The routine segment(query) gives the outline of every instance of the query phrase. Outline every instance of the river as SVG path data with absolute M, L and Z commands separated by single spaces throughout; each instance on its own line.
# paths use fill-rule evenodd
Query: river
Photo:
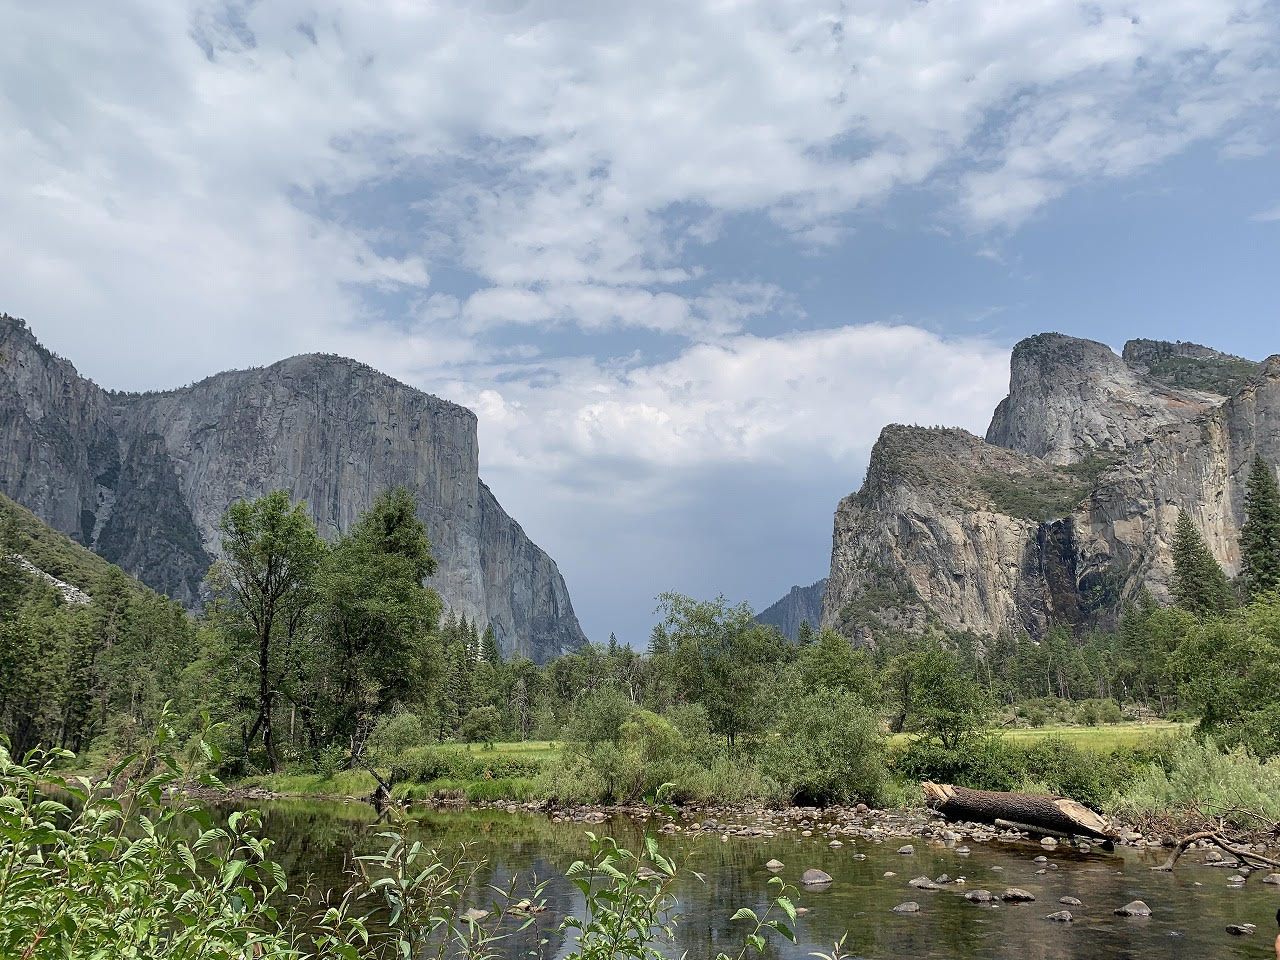
M 797 903 L 810 911 L 798 918 L 796 946 L 775 937 L 768 953 L 783 960 L 805 960 L 847 932 L 846 951 L 859 958 L 1002 958 L 1025 960 L 1271 957 L 1280 886 L 1263 885 L 1257 872 L 1241 887 L 1227 882 L 1236 871 L 1204 866 L 1192 852 L 1172 874 L 1151 871 L 1165 852 L 1128 849 L 1080 853 L 1068 848 L 1048 853 L 1032 842 L 971 844 L 967 856 L 953 847 L 915 839 L 913 855 L 898 854 L 898 843 L 857 841 L 832 849 L 825 837 L 782 836 L 721 841 L 717 835 L 679 836 L 660 838 L 663 851 L 683 859 L 706 879 L 685 876 L 676 889 L 681 917 L 673 957 L 685 952 L 690 960 L 709 960 L 722 950 L 737 955 L 744 931 L 729 919 L 738 907 L 765 908 L 769 896 L 767 861 L 776 858 L 786 865 L 779 875 L 796 884 L 805 868 L 818 867 L 834 878 L 827 889 L 800 889 Z M 596 826 L 553 822 L 544 815 L 486 810 L 414 811 L 408 834 L 443 849 L 467 842 L 490 862 L 491 881 L 503 886 L 513 874 L 547 880 L 547 910 L 523 938 L 505 942 L 507 957 L 527 956 L 540 937 L 551 936 L 565 911 L 581 911 L 581 896 L 562 876 L 563 869 L 588 854 L 587 829 L 615 837 L 623 846 L 643 843 L 641 827 L 621 817 Z M 378 850 L 380 826 L 372 809 L 364 805 L 297 800 L 262 803 L 263 832 L 277 842 L 273 852 L 296 886 L 309 880 L 324 888 L 341 888 L 352 855 Z M 964 892 L 982 888 L 998 894 L 1008 887 L 1021 887 L 1037 898 L 1028 904 L 980 906 L 966 901 Z M 1138 898 L 1154 910 L 1150 919 L 1125 919 L 1112 911 Z M 907 886 L 914 876 L 965 878 L 929 892 Z M 1048 921 L 1064 895 L 1078 898 L 1070 925 Z M 1227 924 L 1256 923 L 1254 936 L 1231 936 Z M 891 908 L 908 900 L 919 903 L 919 913 L 897 914 Z

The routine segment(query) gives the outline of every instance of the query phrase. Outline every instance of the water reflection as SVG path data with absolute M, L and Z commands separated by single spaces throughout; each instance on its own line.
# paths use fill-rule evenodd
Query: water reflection
M 1188 863 L 1173 874 L 1151 872 L 1161 853 L 1055 851 L 1047 865 L 1033 862 L 1044 851 L 1032 844 L 973 845 L 969 856 L 916 840 L 914 856 L 898 856 L 896 843 L 851 842 L 832 850 L 822 838 L 783 837 L 723 842 L 712 837 L 662 839 L 663 850 L 705 875 L 705 883 L 688 876 L 677 889 L 682 917 L 676 951 L 694 960 L 709 960 L 722 950 L 737 955 L 744 931 L 728 919 L 740 905 L 762 910 L 768 899 L 766 862 L 775 857 L 787 865 L 780 875 L 793 884 L 807 867 L 821 868 L 835 879 L 829 889 L 801 891 L 800 904 L 811 910 L 797 922 L 798 945 L 773 941 L 766 955 L 784 960 L 803 960 L 847 933 L 846 947 L 854 957 L 991 958 L 999 960 L 1109 960 L 1123 958 L 1221 958 L 1266 956 L 1280 888 L 1263 886 L 1258 875 L 1242 888 L 1229 888 L 1224 871 Z M 554 933 L 561 915 L 582 909 L 581 897 L 561 874 L 575 860 L 587 855 L 586 829 L 615 836 L 622 844 L 640 844 L 643 834 L 634 823 L 621 819 L 596 827 L 554 823 L 544 816 L 488 811 L 414 811 L 408 834 L 440 848 L 471 842 L 489 861 L 487 881 L 503 888 L 513 875 L 549 880 L 545 895 L 550 909 L 520 936 L 503 944 L 508 960 L 534 953 L 550 959 L 565 952 Z M 322 887 L 342 887 L 353 856 L 380 849 L 378 816 L 365 805 L 285 801 L 262 805 L 264 832 L 276 841 L 274 852 L 295 885 L 308 880 Z M 964 900 L 963 892 L 983 887 L 997 893 L 1011 885 L 1034 893 L 1035 903 L 979 907 Z M 945 874 L 968 880 L 934 892 L 908 887 L 911 877 Z M 1134 899 L 1144 899 L 1155 911 L 1149 920 L 1125 920 L 1111 910 Z M 1077 896 L 1084 905 L 1070 908 L 1076 919 L 1068 926 L 1046 920 L 1062 896 Z M 1230 937 L 1226 924 L 1257 923 L 1260 932 L 1252 938 Z M 919 913 L 898 915 L 891 908 L 910 899 L 921 904 Z

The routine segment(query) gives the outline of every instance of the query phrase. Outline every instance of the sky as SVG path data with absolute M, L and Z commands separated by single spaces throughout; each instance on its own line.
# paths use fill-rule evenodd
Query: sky
M 1256 359 L 1280 350 L 1280 0 L 593 0 L 59 0 L 0 0 L 0 309 L 26 318 L 43 342 L 110 389 L 161 388 L 306 351 L 342 352 L 478 413 L 482 475 L 506 508 L 559 564 L 588 637 L 645 644 L 659 592 L 750 601 L 757 609 L 827 573 L 834 506 L 860 485 L 871 447 L 885 422 L 957 425 L 981 433 L 1007 385 L 1009 348 L 1021 337 L 1051 329 L 1120 346 L 1132 336 L 1193 340 Z

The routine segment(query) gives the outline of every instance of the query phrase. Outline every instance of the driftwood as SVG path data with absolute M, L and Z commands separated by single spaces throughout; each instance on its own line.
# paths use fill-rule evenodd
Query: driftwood
M 1157 871 L 1172 871 L 1176 863 L 1190 845 L 1201 840 L 1208 840 L 1236 857 L 1244 864 L 1252 861 L 1261 866 L 1280 867 L 1279 861 L 1239 848 L 1227 842 L 1218 831 L 1201 831 L 1185 837 L 1177 843 L 1164 864 L 1151 868 Z
M 926 781 L 922 785 L 928 805 L 948 819 L 998 824 L 1002 821 L 1024 831 L 1059 837 L 1081 836 L 1104 840 L 1114 840 L 1114 830 L 1104 818 L 1075 800 L 1029 794 L 972 790 L 957 786 L 938 784 Z

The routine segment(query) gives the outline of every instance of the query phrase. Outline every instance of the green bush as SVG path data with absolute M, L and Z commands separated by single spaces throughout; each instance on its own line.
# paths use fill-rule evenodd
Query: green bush
M 793 802 L 814 803 L 845 802 L 859 800 L 877 802 L 887 776 L 884 736 L 879 731 L 878 716 L 853 695 L 820 687 L 782 705 L 762 751 L 762 765 L 765 773 L 777 781 Z
M 1245 810 L 1273 821 L 1280 820 L 1280 760 L 1261 761 L 1239 746 L 1225 753 L 1210 739 L 1199 741 L 1188 738 L 1176 744 L 1167 756 L 1147 766 L 1119 794 L 1112 805 L 1115 812 L 1130 817 L 1161 815 L 1178 812 L 1225 818 L 1228 823 L 1239 828 L 1257 829 L 1259 823 Z
M 380 719 L 369 736 L 366 747 L 370 758 L 375 764 L 384 765 L 390 764 L 396 756 L 409 749 L 426 745 L 434 739 L 429 733 L 421 717 L 409 711 L 399 711 Z
M 521 756 L 483 751 L 474 752 L 452 748 L 430 747 L 415 747 L 402 752 L 390 763 L 393 782 L 419 783 L 424 784 L 447 779 L 465 781 L 510 778 L 534 779 L 541 771 L 544 761 Z

